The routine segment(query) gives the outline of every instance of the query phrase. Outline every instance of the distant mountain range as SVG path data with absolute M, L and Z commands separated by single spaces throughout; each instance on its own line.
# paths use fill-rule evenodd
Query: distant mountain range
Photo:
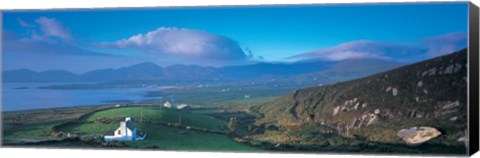
M 24 69 L 3 71 L 3 82 L 64 82 L 103 81 L 148 80 L 171 81 L 227 81 L 250 80 L 261 79 L 267 77 L 279 79 L 294 78 L 313 78 L 317 77 L 325 79 L 329 78 L 332 79 L 340 77 L 347 78 L 362 76 L 391 69 L 404 64 L 385 60 L 373 59 L 352 59 L 337 62 L 321 61 L 296 62 L 292 63 L 260 63 L 249 65 L 238 66 L 214 67 L 207 67 L 195 65 L 173 65 L 164 68 L 150 62 L 142 63 L 117 69 L 100 69 L 91 71 L 81 74 L 76 74 L 63 70 L 56 70 L 40 72 Z

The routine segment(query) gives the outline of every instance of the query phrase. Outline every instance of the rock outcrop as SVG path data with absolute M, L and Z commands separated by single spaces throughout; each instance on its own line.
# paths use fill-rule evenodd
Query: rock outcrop
M 413 145 L 411 146 L 418 145 L 419 145 L 436 137 L 442 134 L 436 129 L 432 127 L 411 127 L 413 128 L 405 129 L 401 129 L 398 133 L 397 135 L 405 141 L 408 145 Z

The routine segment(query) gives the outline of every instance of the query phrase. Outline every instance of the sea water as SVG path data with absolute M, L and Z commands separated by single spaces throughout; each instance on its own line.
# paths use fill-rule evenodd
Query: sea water
M 137 102 L 146 99 L 145 94 L 149 91 L 155 91 L 167 89 L 163 87 L 147 88 L 117 88 L 95 89 L 40 89 L 39 87 L 65 84 L 67 83 L 29 83 L 25 82 L 19 83 L 4 83 L 2 85 L 2 111 L 11 111 L 35 109 L 41 109 L 57 107 L 63 107 L 104 104 L 113 104 L 117 101 L 122 101 Z M 147 99 L 153 99 L 152 97 Z

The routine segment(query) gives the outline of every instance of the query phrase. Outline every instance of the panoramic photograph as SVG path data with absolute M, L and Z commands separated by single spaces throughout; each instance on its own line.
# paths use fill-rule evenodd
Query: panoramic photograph
M 1 73 L 1 145 L 6 147 L 181 151 L 327 153 L 370 153 L 393 154 L 467 155 L 468 147 L 467 108 L 467 80 L 468 2 L 451 2 L 447 3 L 382 3 L 360 4 L 174 7 L 142 8 L 19 10 L 1 11 Z

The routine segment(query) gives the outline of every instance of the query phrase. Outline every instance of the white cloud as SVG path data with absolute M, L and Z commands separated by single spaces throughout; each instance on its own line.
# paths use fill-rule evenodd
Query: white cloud
M 64 26 L 62 22 L 54 18 L 50 18 L 42 16 L 36 19 L 31 23 L 22 19 L 18 18 L 17 21 L 19 25 L 26 29 L 27 35 L 21 38 L 21 42 L 29 43 L 33 42 L 37 42 L 53 44 L 62 43 L 72 43 L 74 40 L 68 28 Z
M 4 31 L 3 38 L 4 42 L 3 43 L 4 49 L 6 53 L 19 54 L 29 54 L 56 55 L 65 55 L 88 56 L 102 56 L 100 57 L 114 56 L 112 55 L 98 52 L 85 49 L 78 46 L 74 41 L 74 39 L 71 35 L 70 31 L 64 26 L 62 22 L 54 18 L 50 18 L 42 16 L 34 20 L 34 22 L 29 22 L 19 18 L 17 20 L 18 24 L 24 29 L 25 34 L 19 34 L 15 32 L 8 31 Z
M 450 53 L 466 47 L 467 45 L 467 33 L 463 32 L 452 32 L 454 33 L 450 33 L 442 35 L 425 38 L 424 41 L 425 44 L 428 49 L 427 53 L 426 51 L 426 56 L 431 57 L 433 57 Z
M 146 52 L 158 54 L 166 56 L 209 59 L 216 60 L 244 60 L 248 58 L 236 41 L 224 36 L 212 34 L 205 31 L 181 28 L 160 27 L 155 30 L 143 34 L 139 34 L 113 42 L 106 42 L 98 44 L 103 47 L 118 48 L 128 48 L 137 49 Z
M 392 58 L 384 54 L 388 52 L 393 53 L 390 51 L 395 51 L 399 53 L 403 53 L 414 50 L 410 48 L 406 47 L 402 47 L 395 45 L 387 43 L 378 42 L 365 40 L 356 40 L 358 41 L 353 41 L 345 43 L 332 47 L 313 51 L 291 57 L 288 59 L 295 60 L 300 60 L 319 59 L 333 61 L 337 61 L 350 59 L 365 58 L 387 59 Z
M 42 16 L 42 17 L 36 19 L 35 22 L 40 25 L 40 29 L 44 34 L 45 36 L 56 37 L 65 40 L 69 41 L 73 39 L 69 30 L 59 21 L 53 18 L 50 18 Z
M 325 54 L 325 58 L 330 60 L 335 61 L 343 60 L 355 58 L 366 58 L 370 56 L 372 56 L 367 53 L 351 51 L 338 51 L 340 52 Z
M 466 47 L 467 39 L 466 33 L 458 32 L 429 37 L 419 40 L 418 46 L 402 45 L 383 42 L 360 40 L 343 43 L 336 46 L 317 50 L 305 53 L 287 58 L 287 59 L 295 61 L 304 60 L 321 60 L 338 61 L 350 59 L 366 58 L 387 59 L 402 61 L 417 61 L 454 52 Z
M 32 27 L 32 25 L 25 21 L 19 18 L 17 18 L 17 21 L 21 27 Z

